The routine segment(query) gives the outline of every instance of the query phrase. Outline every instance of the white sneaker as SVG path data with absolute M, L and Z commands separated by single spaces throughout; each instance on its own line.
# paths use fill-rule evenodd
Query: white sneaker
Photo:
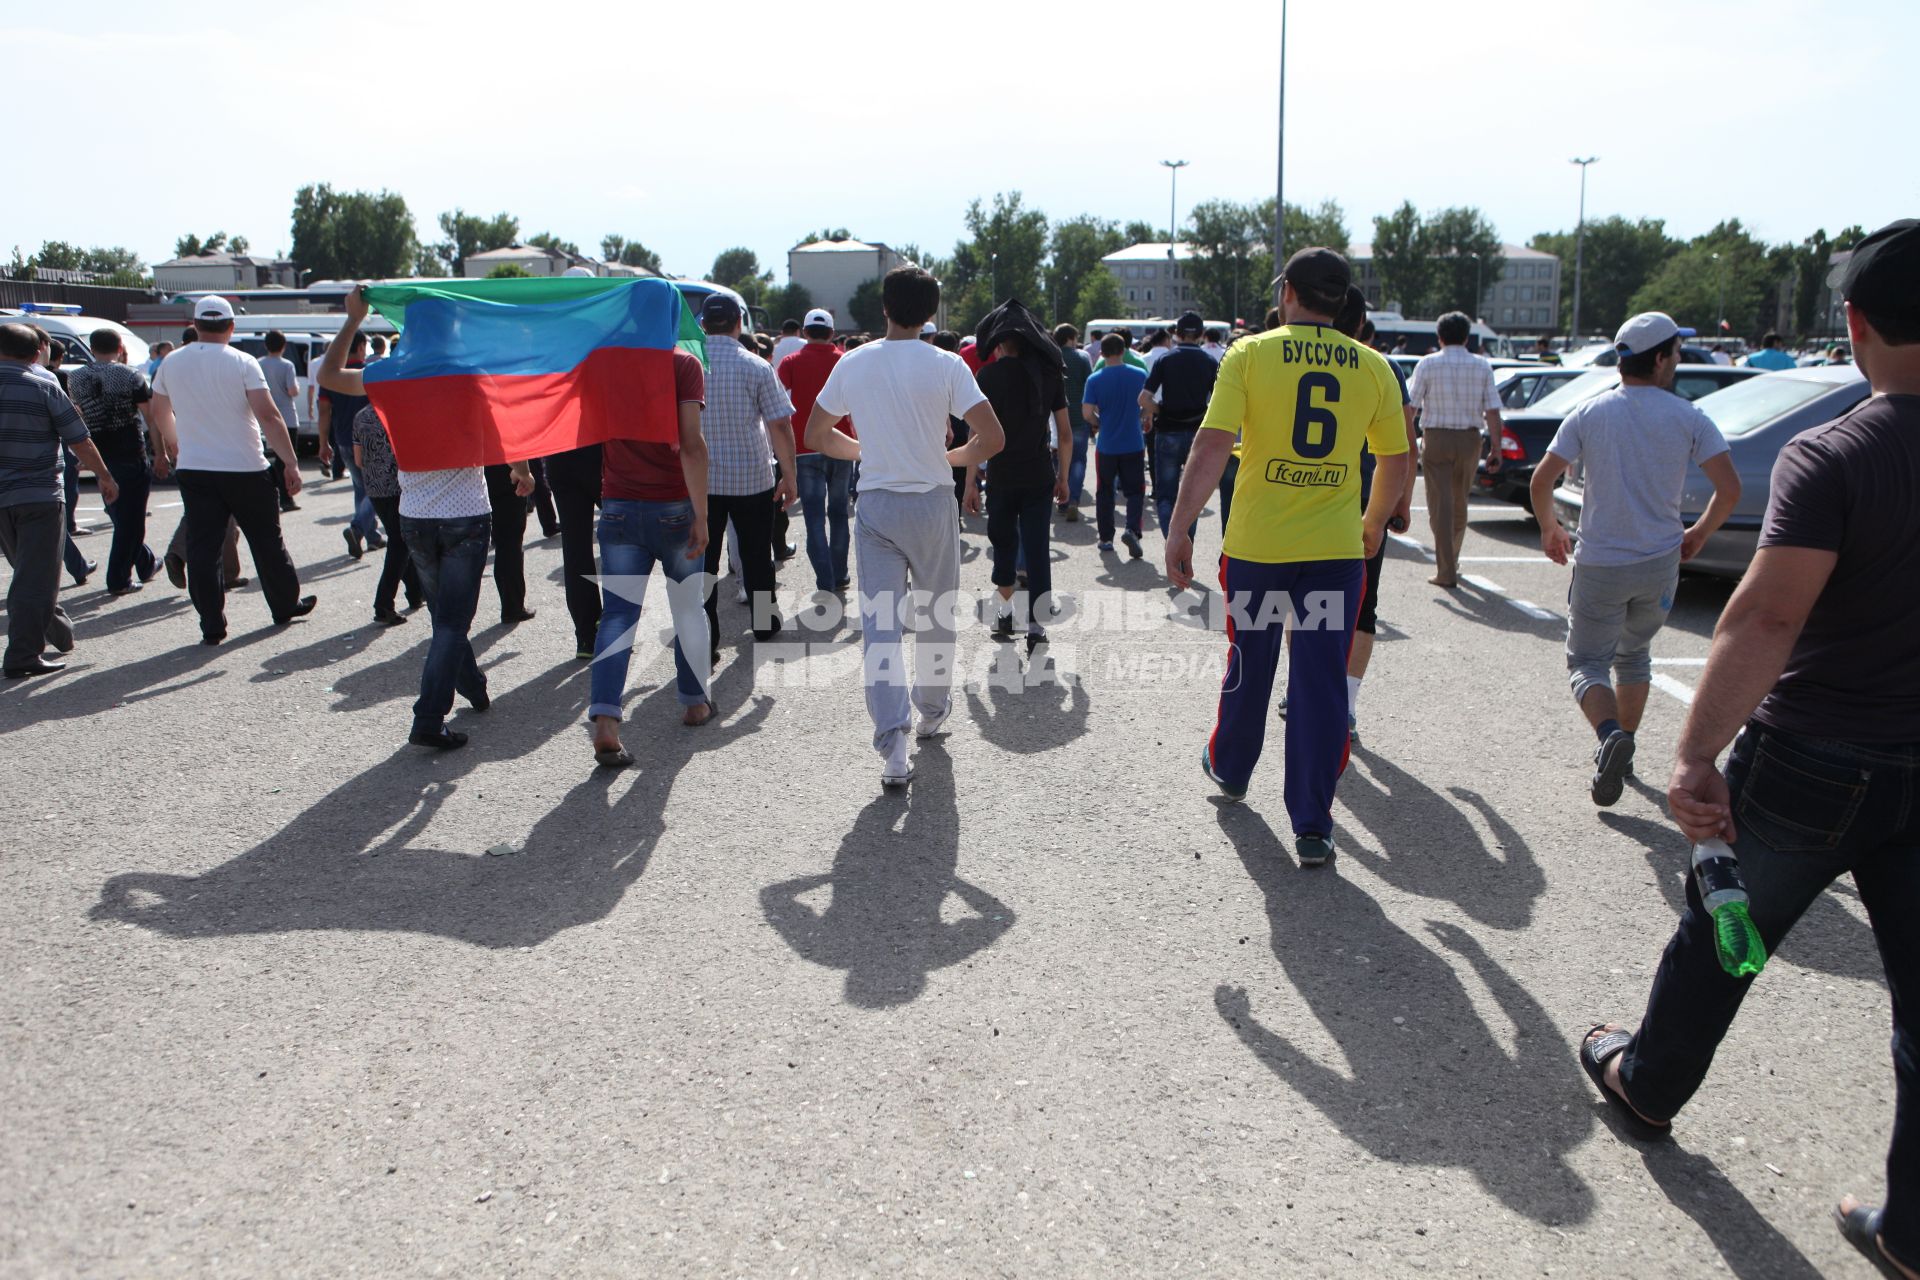
M 735 600 L 737 604 L 744 605 L 748 604 L 748 591 L 742 582 L 736 589 Z
M 918 738 L 927 739 L 934 737 L 942 732 L 945 724 L 952 712 L 952 704 L 950 700 L 946 707 L 934 715 L 922 715 L 916 725 L 915 733 Z
M 913 781 L 914 770 L 908 758 L 909 738 L 904 732 L 896 736 L 894 744 L 886 758 L 881 779 L 883 787 L 891 788 L 902 787 Z

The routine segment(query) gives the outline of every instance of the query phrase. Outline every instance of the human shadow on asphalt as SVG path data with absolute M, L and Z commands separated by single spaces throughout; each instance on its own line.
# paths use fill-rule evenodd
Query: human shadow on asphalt
M 1683 567 L 1674 598 L 1674 604 L 1664 624 L 1664 628 L 1708 639 L 1712 637 L 1736 583 L 1732 580 L 1686 572 Z
M 1528 634 L 1545 639 L 1564 639 L 1567 624 L 1560 618 L 1535 618 L 1521 611 L 1502 597 L 1483 592 L 1464 581 L 1460 587 L 1451 591 L 1437 587 L 1431 588 L 1443 610 L 1460 618 L 1499 630 Z
M 1003 646 L 996 657 L 995 672 L 1005 672 L 1004 679 L 997 676 L 982 685 L 971 682 L 964 689 L 969 714 L 984 739 L 997 749 L 1021 755 L 1041 754 L 1064 746 L 1087 734 L 1090 700 L 1084 679 L 1060 677 L 1049 660 L 1046 669 L 1028 680 L 1032 665 L 1022 668 L 1012 646 Z
M 861 810 L 837 851 L 830 871 L 770 885 L 760 893 L 765 919 L 801 958 L 820 967 L 845 971 L 844 1000 L 855 1007 L 880 1010 L 909 1003 L 923 994 L 931 971 L 961 963 L 994 943 L 1014 923 L 1014 913 L 994 896 L 958 877 L 959 819 L 951 759 L 939 740 L 930 740 L 914 755 L 915 780 L 901 792 L 882 791 Z M 966 913 L 952 920 L 943 919 L 942 907 L 950 896 L 957 898 Z M 824 888 L 832 896 L 818 907 L 802 898 Z
M 1775 952 L 1776 958 L 1811 971 L 1884 985 L 1885 973 L 1871 928 L 1844 908 L 1834 895 L 1851 892 L 1844 881 L 1838 881 L 1815 899 Z M 1671 825 L 1612 811 L 1599 814 L 1601 823 L 1641 846 L 1658 887 L 1677 917 L 1685 912 L 1691 848 L 1685 836 Z
M 96 597 L 87 597 L 73 604 L 61 603 L 75 625 L 76 639 L 82 643 L 107 635 L 144 626 L 192 610 L 191 602 L 185 593 L 149 584 L 136 601 L 123 604 L 123 598 L 111 597 L 103 591 Z
M 261 670 L 249 678 L 252 683 L 267 683 L 293 675 L 306 673 L 358 656 L 390 631 L 402 631 L 405 627 L 389 628 L 369 619 L 349 631 L 335 633 L 298 648 L 281 652 L 264 661 Z M 427 612 L 423 608 L 415 615 L 424 620 Z
M 672 722 L 677 701 L 669 682 L 635 708 L 626 742 L 638 763 L 627 771 L 595 770 L 584 736 L 577 752 L 585 779 L 535 822 L 521 850 L 504 856 L 416 846 L 465 775 L 486 763 L 518 759 L 578 724 L 584 700 L 565 687 L 583 668 L 569 661 L 495 696 L 491 711 L 458 715 L 455 724 L 473 735 L 467 748 L 431 757 L 405 746 L 345 782 L 257 846 L 196 876 L 132 871 L 109 879 L 88 918 L 134 924 L 174 938 L 207 938 L 307 930 L 412 932 L 498 949 L 540 945 L 564 930 L 607 917 L 643 869 L 664 826 L 665 801 L 673 778 L 694 752 L 714 750 L 759 727 L 772 705 L 763 699 L 730 724 L 716 721 L 693 731 Z M 521 822 L 519 797 L 507 796 L 501 809 L 509 825 Z M 717 680 L 715 701 L 729 705 Z
M 194 643 L 132 662 L 70 671 L 19 687 L 19 695 L 10 696 L 12 688 L 0 693 L 0 734 L 55 720 L 82 719 L 120 707 L 161 697 L 220 678 L 222 671 L 204 669 L 239 650 L 278 633 L 279 626 L 270 626 L 230 638 L 218 647 Z
M 1398 1164 L 1463 1168 L 1511 1210 L 1551 1226 L 1583 1222 L 1595 1208 L 1595 1195 L 1565 1159 L 1594 1128 L 1591 1112 L 1575 1105 L 1585 1085 L 1573 1054 L 1542 1006 L 1465 931 L 1448 923 L 1428 922 L 1432 940 L 1467 964 L 1511 1026 L 1517 1049 L 1508 1051 L 1505 1031 L 1488 1027 L 1454 967 L 1436 950 L 1394 925 L 1378 904 L 1332 869 L 1300 871 L 1260 815 L 1242 806 L 1221 805 L 1216 818 L 1264 896 L 1273 949 L 1289 988 L 1339 1046 L 1338 1061 L 1322 1064 L 1279 1028 L 1258 1020 L 1247 988 L 1222 984 L 1213 996 L 1218 1014 L 1269 1069 L 1367 1153 Z
M 1777 1230 L 1726 1177 L 1709 1156 L 1688 1151 L 1670 1142 L 1640 1148 L 1640 1154 L 1650 1176 L 1670 1202 L 1700 1227 L 1737 1280 L 1819 1280 L 1821 1274 L 1787 1237 Z M 1606 1104 L 1595 1099 L 1593 1107 L 1604 1112 Z
M 1503 930 L 1525 929 L 1532 921 L 1532 907 L 1547 889 L 1544 873 L 1524 838 L 1478 793 L 1462 788 L 1450 789 L 1457 805 L 1385 758 L 1356 744 L 1351 754 L 1365 769 L 1347 769 L 1336 795 L 1371 838 L 1376 849 L 1348 839 L 1341 852 L 1396 887 L 1419 896 L 1451 901 L 1475 920 Z M 1491 846 L 1462 808 L 1476 812 L 1495 838 Z

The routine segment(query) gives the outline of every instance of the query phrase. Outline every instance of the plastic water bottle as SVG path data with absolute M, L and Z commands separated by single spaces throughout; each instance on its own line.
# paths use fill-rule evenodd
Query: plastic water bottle
M 1734 977 L 1749 977 L 1760 973 L 1767 959 L 1766 949 L 1749 911 L 1749 895 L 1734 852 L 1726 842 L 1712 838 L 1695 846 L 1691 869 L 1700 898 L 1713 922 L 1717 956 L 1724 971 Z

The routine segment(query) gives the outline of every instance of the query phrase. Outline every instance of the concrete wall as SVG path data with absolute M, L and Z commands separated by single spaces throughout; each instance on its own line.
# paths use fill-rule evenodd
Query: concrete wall
M 824 307 L 832 313 L 839 330 L 856 329 L 849 305 L 853 293 L 866 281 L 878 279 L 905 261 L 890 249 L 870 248 L 865 250 L 789 251 L 789 278 L 806 289 L 815 307 Z M 776 327 L 787 317 L 770 315 L 769 320 Z

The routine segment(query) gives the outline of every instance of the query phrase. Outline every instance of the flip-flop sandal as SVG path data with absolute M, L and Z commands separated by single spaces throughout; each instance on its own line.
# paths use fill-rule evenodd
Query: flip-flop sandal
M 1864 1205 L 1858 1205 L 1849 1212 L 1843 1212 L 1836 1206 L 1834 1215 L 1836 1224 L 1842 1235 L 1886 1276 L 1901 1280 L 1906 1279 L 1879 1241 L 1883 1219 L 1883 1209 Z
M 1579 1048 L 1579 1060 L 1584 1070 L 1623 1128 L 1634 1138 L 1649 1142 L 1670 1140 L 1671 1125 L 1655 1125 L 1642 1118 L 1619 1093 L 1608 1087 L 1605 1079 L 1606 1065 L 1609 1060 L 1626 1049 L 1632 1040 L 1632 1033 L 1617 1029 L 1595 1039 L 1594 1032 L 1604 1030 L 1607 1024 L 1595 1024 L 1583 1039 Z
M 712 723 L 718 718 L 718 710 L 715 704 L 710 700 L 704 704 L 710 714 L 697 724 L 689 724 L 683 720 L 683 727 L 699 728 Z
M 598 766 L 608 768 L 624 768 L 635 764 L 635 759 L 631 753 L 622 747 L 618 749 L 599 749 L 594 752 L 594 757 Z

